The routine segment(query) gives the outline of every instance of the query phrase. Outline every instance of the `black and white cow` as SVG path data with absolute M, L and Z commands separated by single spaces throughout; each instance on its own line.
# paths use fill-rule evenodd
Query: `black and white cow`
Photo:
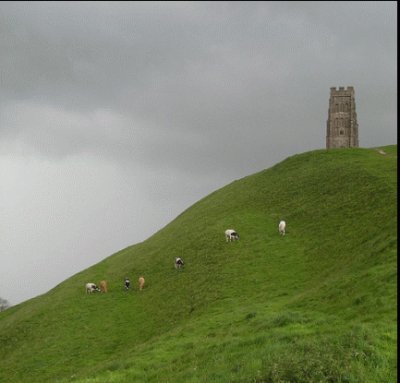
M 184 262 L 182 258 L 178 257 L 175 260 L 175 268 L 179 269 L 180 268 L 184 265 Z
M 86 286 L 86 294 L 91 293 L 95 291 L 100 291 L 100 289 L 95 285 L 97 284 L 91 283 L 87 283 Z
M 225 232 L 226 241 L 229 242 L 236 240 L 239 240 L 239 235 L 235 230 L 231 229 L 227 229 Z

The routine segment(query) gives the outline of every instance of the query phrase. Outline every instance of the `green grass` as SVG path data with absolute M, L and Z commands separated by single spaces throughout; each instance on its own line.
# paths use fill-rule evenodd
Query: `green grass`
M 293 156 L 269 169 L 236 181 L 202 199 L 146 241 L 127 248 L 65 281 L 46 294 L 9 309 L 0 315 L 0 382 L 113 383 L 149 382 L 198 383 L 202 382 L 263 383 L 361 383 L 397 382 L 397 146 L 385 146 L 385 156 L 372 149 L 318 150 Z M 110 293 L 85 295 L 84 282 L 108 279 Z M 139 293 L 137 286 L 130 292 L 123 291 L 123 278 L 128 275 L 135 284 L 141 274 L 146 278 L 146 288 Z M 240 234 L 240 241 L 226 244 L 223 231 L 227 228 L 235 228 Z M 280 237 L 276 226 L 280 219 L 287 220 L 287 235 Z M 175 256 L 182 256 L 187 264 L 180 272 L 173 268 Z

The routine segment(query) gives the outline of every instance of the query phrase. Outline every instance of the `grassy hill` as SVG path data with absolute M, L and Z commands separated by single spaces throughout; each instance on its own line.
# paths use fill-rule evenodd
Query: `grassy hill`
M 293 156 L 269 169 L 236 181 L 202 199 L 146 241 L 124 249 L 92 267 L 77 274 L 43 295 L 0 313 L 0 382 L 115 383 L 147 382 L 180 383 L 219 382 L 254 383 L 371 382 L 382 383 L 397 381 L 397 146 L 386 146 L 384 156 L 375 149 L 347 149 L 319 150 Z M 89 281 L 98 283 L 102 279 L 108 279 L 110 293 L 86 295 L 83 286 Z M 241 236 L 239 242 L 225 243 L 224 232 L 225 228 L 235 228 Z M 180 272 L 173 268 L 175 256 L 181 256 L 187 264 Z M 280 219 L 287 220 L 287 235 L 279 236 L 277 226 Z M 129 293 L 123 290 L 124 276 L 129 276 L 135 286 Z M 142 274 L 146 280 L 146 288 L 139 293 L 136 282 Z

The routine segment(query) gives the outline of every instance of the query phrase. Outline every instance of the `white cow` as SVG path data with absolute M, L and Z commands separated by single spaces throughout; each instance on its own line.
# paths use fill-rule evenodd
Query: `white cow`
M 231 229 L 227 229 L 225 232 L 226 241 L 228 242 L 236 240 L 240 239 L 238 234 L 235 230 Z
M 100 289 L 95 285 L 97 284 L 91 283 L 87 283 L 86 286 L 86 293 L 91 293 L 95 291 L 100 291 Z
M 284 235 L 285 235 L 286 222 L 283 220 L 282 219 L 279 223 L 278 230 L 279 228 L 279 234 Z

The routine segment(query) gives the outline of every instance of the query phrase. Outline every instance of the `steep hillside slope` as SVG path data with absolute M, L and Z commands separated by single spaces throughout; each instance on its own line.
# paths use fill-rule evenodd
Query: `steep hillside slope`
M 10 309 L 0 315 L 0 382 L 91 382 L 260 382 L 395 382 L 397 375 L 396 359 L 397 215 L 397 146 L 387 146 L 384 155 L 373 149 L 320 150 L 293 156 L 269 169 L 236 181 L 204 198 L 181 214 L 171 223 L 144 242 L 125 249 L 67 280 L 46 294 Z M 108 279 L 110 293 L 85 295 L 84 282 Z M 140 293 L 136 287 L 127 293 L 123 288 L 124 277 L 129 276 L 134 285 L 141 274 L 146 278 L 146 288 Z M 224 232 L 225 228 L 235 228 L 241 236 L 239 242 L 225 243 Z M 173 268 L 175 256 L 184 257 L 186 267 L 179 272 Z M 287 220 L 287 235 L 279 236 L 277 226 L 280 219 Z

